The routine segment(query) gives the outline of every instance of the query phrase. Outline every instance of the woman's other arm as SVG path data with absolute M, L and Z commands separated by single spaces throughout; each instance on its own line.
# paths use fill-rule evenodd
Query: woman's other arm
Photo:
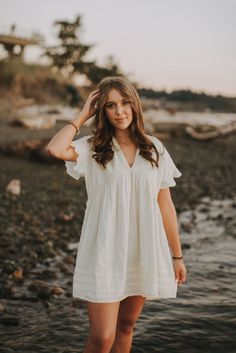
M 182 252 L 180 239 L 178 229 L 178 224 L 176 210 L 172 200 L 171 194 L 169 188 L 164 188 L 166 189 L 160 189 L 157 200 L 161 213 L 163 221 L 163 224 L 165 229 L 169 244 L 171 248 L 173 256 L 178 257 L 182 256 Z
M 176 210 L 172 200 L 171 194 L 169 188 L 164 188 L 159 191 L 157 198 L 158 203 L 162 217 L 165 230 L 169 245 L 171 249 L 172 256 L 177 257 L 182 257 L 182 251 L 179 233 L 178 228 L 178 224 Z M 186 271 L 185 266 L 183 260 L 174 260 L 174 267 L 176 279 L 177 281 L 182 283 L 186 281 Z

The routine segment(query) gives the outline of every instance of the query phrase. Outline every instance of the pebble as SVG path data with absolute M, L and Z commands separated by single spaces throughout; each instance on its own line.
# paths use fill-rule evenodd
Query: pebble
M 70 243 L 67 245 L 67 249 L 70 250 L 76 250 L 78 248 L 79 242 L 74 242 L 76 243 Z
M 71 272 L 71 270 L 65 263 L 61 262 L 60 261 L 57 265 L 57 266 L 62 272 L 67 273 Z
M 13 277 L 16 281 L 19 281 L 23 279 L 23 269 L 20 267 L 19 267 L 15 270 L 14 271 L 12 275 Z
M 11 315 L 5 315 L 1 317 L 0 318 L 0 322 L 4 325 L 19 325 L 20 321 L 19 317 Z
M 5 309 L 5 308 L 0 302 L 0 313 L 2 313 Z
M 45 300 L 46 300 L 50 299 L 51 295 L 51 291 L 50 288 L 46 287 L 39 287 L 37 291 L 37 294 L 38 298 Z
M 187 250 L 191 248 L 191 245 L 186 243 L 182 243 L 182 248 L 183 250 Z
M 21 183 L 19 179 L 12 179 L 8 184 L 5 190 L 9 193 L 13 195 L 17 195 L 16 196 L 20 195 L 21 191 Z
M 190 233 L 192 229 L 193 225 L 194 224 L 188 223 L 183 223 L 182 222 L 181 227 L 185 232 Z
M 49 286 L 48 282 L 47 282 L 40 280 L 35 280 L 31 282 L 28 287 L 28 290 L 35 292 L 41 287 L 43 287 L 47 288 Z
M 68 214 L 66 214 L 62 212 L 58 214 L 57 219 L 59 221 L 65 222 L 69 222 L 73 220 L 74 216 L 74 213 L 72 212 Z
M 65 291 L 63 288 L 59 287 L 53 287 L 51 290 L 52 295 L 53 294 L 60 295 L 66 292 Z
M 75 263 L 75 257 L 74 257 L 70 255 L 69 255 L 65 257 L 64 256 L 63 262 L 65 262 L 65 263 L 74 265 Z
M 46 270 L 44 270 L 40 273 L 39 273 L 38 277 L 43 280 L 54 279 L 58 278 L 58 277 L 55 271 L 44 269 Z

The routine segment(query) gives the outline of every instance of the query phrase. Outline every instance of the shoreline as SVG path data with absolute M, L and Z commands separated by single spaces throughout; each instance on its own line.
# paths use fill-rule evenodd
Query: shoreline
M 79 300 L 72 298 L 72 276 L 75 263 L 76 249 L 80 234 L 86 203 L 86 192 L 84 178 L 77 181 L 67 175 L 63 160 L 56 163 L 43 163 L 27 157 L 15 157 L 0 153 L 0 157 L 3 171 L 0 175 L 1 208 L 2 228 L 0 254 L 0 266 L 2 270 L 0 282 L 0 322 L 2 329 L 0 338 L 3 343 L 3 353 L 13 350 L 20 352 L 27 350 L 35 350 L 39 353 L 45 351 L 38 337 L 38 331 L 43 332 L 44 344 L 51 351 L 68 351 L 68 339 L 72 350 L 77 351 L 82 348 L 87 332 L 87 323 L 84 304 Z M 231 135 L 206 142 L 185 138 L 173 138 L 163 141 L 177 166 L 182 173 L 181 177 L 176 179 L 176 186 L 170 189 L 178 216 L 182 246 L 188 273 L 187 283 L 179 288 L 177 299 L 147 302 L 137 325 L 134 338 L 134 348 L 137 353 L 152 351 L 158 346 L 163 353 L 172 353 L 179 349 L 202 353 L 217 352 L 230 352 L 234 351 L 233 304 L 235 276 L 232 265 L 235 252 L 235 244 L 236 182 L 236 166 L 234 162 L 236 146 L 235 136 Z M 52 131 L 33 131 L 2 125 L 1 134 L 8 143 L 30 138 L 47 138 Z M 21 183 L 21 193 L 18 197 L 5 193 L 5 187 L 11 179 L 19 179 Z M 56 331 L 53 341 L 48 331 L 49 321 Z M 61 343 L 62 330 L 69 336 Z M 186 343 L 186 336 L 191 335 L 191 342 Z M 80 136 L 89 132 L 84 128 Z M 14 338 L 11 332 L 14 326 Z M 172 337 L 171 343 L 169 339 L 170 332 Z

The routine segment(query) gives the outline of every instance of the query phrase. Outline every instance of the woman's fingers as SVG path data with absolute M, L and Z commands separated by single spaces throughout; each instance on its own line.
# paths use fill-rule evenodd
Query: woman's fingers
M 89 94 L 89 95 L 84 105 L 83 110 L 85 114 L 89 117 L 93 116 L 96 111 L 96 102 L 98 99 L 100 92 L 100 90 L 98 89 L 93 91 Z
M 96 98 L 97 98 L 97 97 L 100 93 L 100 91 L 98 90 L 91 92 L 89 96 L 89 98 L 93 99 L 92 100 Z
M 96 91 L 92 91 L 90 94 L 90 96 L 96 95 L 100 93 L 100 91 L 98 90 L 94 90 Z
M 100 94 L 97 94 L 92 97 L 92 101 L 97 100 L 99 95 Z
M 180 282 L 183 283 L 186 281 L 186 275 L 185 271 L 180 271 Z
M 94 105 L 97 101 L 99 97 L 99 93 L 95 95 L 94 96 L 91 101 L 92 104 Z
M 182 269 L 178 269 L 177 271 L 176 269 L 175 281 L 176 279 L 177 284 L 184 283 L 186 280 L 186 271 Z

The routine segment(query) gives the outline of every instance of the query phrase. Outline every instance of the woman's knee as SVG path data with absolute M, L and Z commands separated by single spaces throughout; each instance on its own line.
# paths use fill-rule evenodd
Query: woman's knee
M 116 326 L 119 307 L 119 302 L 109 303 L 96 303 L 88 302 L 89 326 L 89 340 L 93 346 L 100 347 L 102 352 L 104 346 L 104 352 L 106 347 L 112 346 L 113 342 L 115 338 L 116 330 Z
M 118 325 L 117 325 L 119 330 L 123 333 L 127 334 L 131 334 L 133 332 L 135 325 L 136 321 L 131 318 L 122 318 L 118 321 Z
M 101 333 L 93 333 L 91 331 L 89 337 L 90 341 L 94 347 L 106 350 L 107 349 L 111 348 L 115 338 L 115 334 L 113 332 Z

